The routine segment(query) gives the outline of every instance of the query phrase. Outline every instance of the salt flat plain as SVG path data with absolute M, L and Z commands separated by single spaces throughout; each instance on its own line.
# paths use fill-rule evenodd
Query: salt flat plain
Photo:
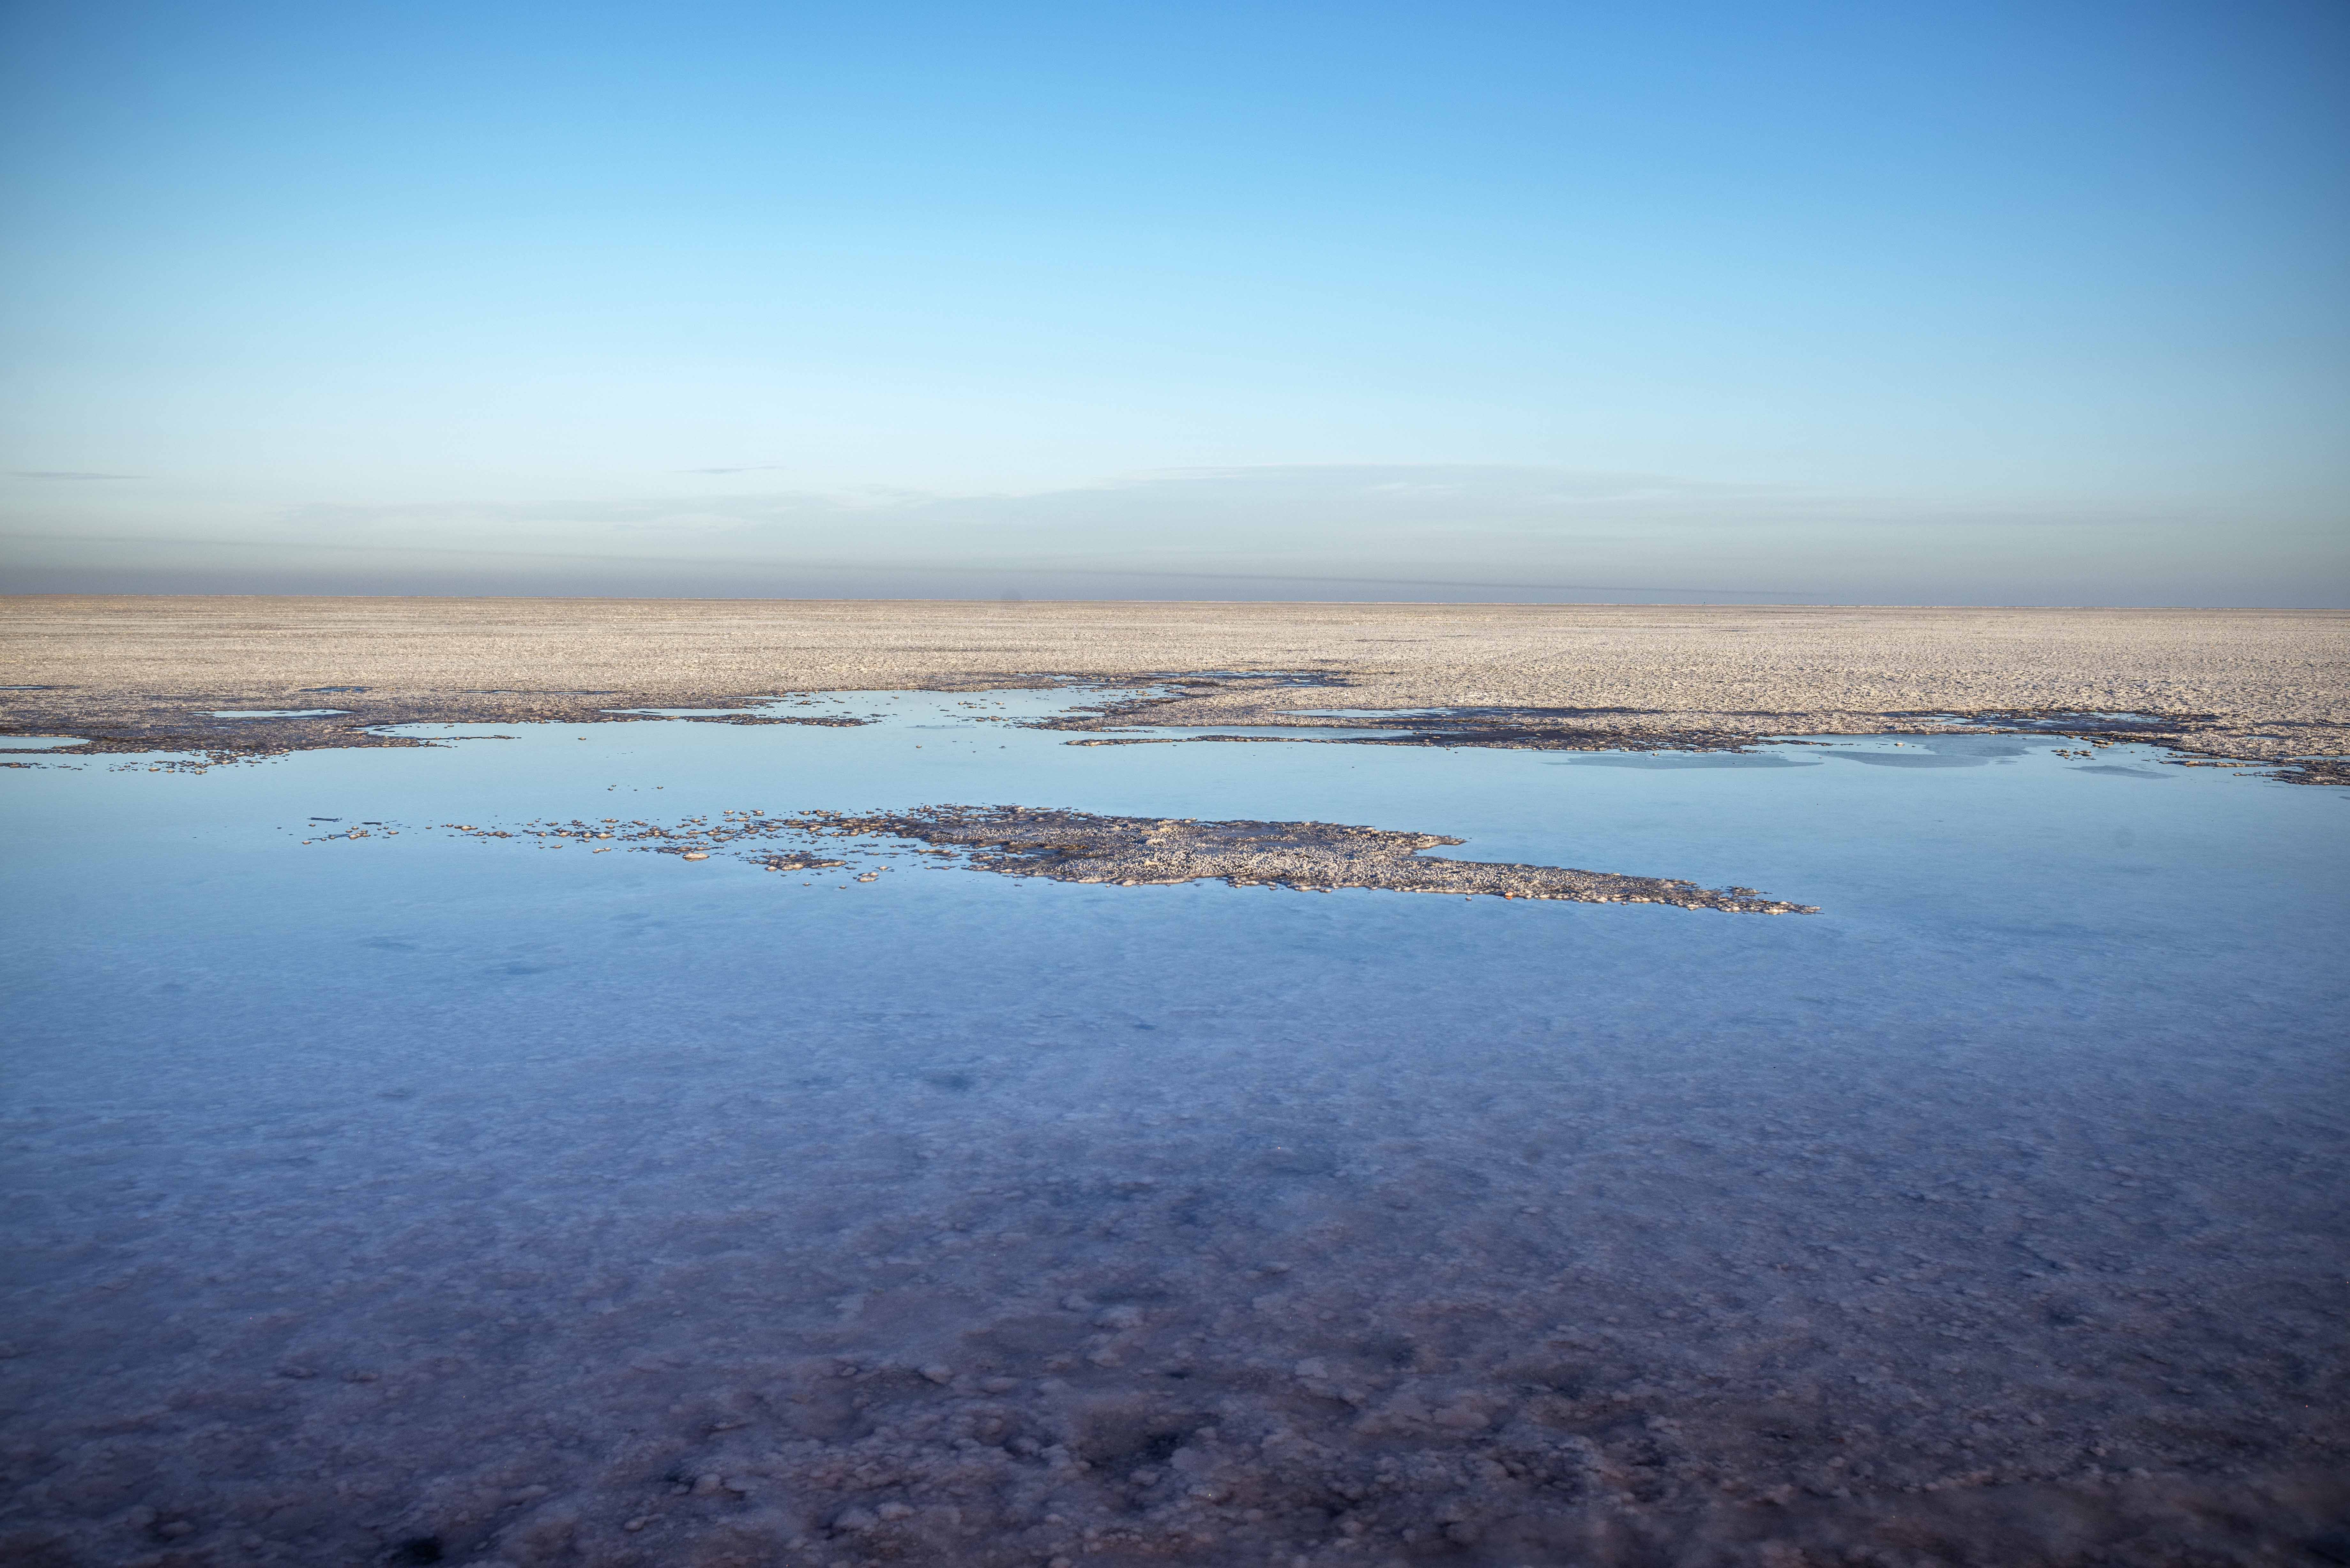
M 1810 730 L 1744 751 L 1546 746 L 1165 739 L 1170 730 L 1032 728 L 1178 691 L 833 689 L 716 717 L 448 715 L 400 728 L 411 748 L 317 746 L 210 767 L 203 753 L 12 752 L 5 803 L 7 1278 L 0 1556 L 33 1563 L 1037 1564 L 2261 1563 L 2327 1560 L 2350 1516 L 2344 1060 L 2345 798 L 2110 735 Z M 1457 839 L 1441 856 L 1760 888 L 1818 914 L 981 875 L 867 834 L 765 870 L 743 815 L 957 805 L 1014 805 L 1128 819 L 1334 823 Z M 302 709 L 286 691 L 186 683 L 220 706 Z M 1316 709 L 1388 706 L 1314 686 L 1234 687 Z
M 252 728 L 210 718 L 213 709 L 343 709 L 344 714 L 281 727 L 266 744 L 352 744 L 369 724 L 423 719 L 593 719 L 616 703 L 686 705 L 749 693 L 987 684 L 1046 676 L 1104 679 L 1208 670 L 1306 672 L 1330 686 L 1232 685 L 1164 708 L 1162 722 L 1254 725 L 1307 708 L 1548 710 L 1538 722 L 1596 744 L 1931 728 L 1935 714 L 2136 712 L 2156 716 L 2170 744 L 2219 758 L 2350 757 L 2350 612 L 1769 607 L 1047 603 L 16 597 L 0 598 L 1 733 L 68 725 L 128 744 L 261 745 Z

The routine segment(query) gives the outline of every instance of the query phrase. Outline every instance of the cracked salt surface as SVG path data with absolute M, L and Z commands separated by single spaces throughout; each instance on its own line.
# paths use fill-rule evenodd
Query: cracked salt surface
M 1329 745 L 1080 747 L 1007 723 L 913 735 L 910 724 L 1052 711 L 1052 693 L 897 697 L 867 726 L 504 725 L 503 744 L 309 753 L 199 775 L 36 767 L 6 774 L 8 1311 L 0 1560 L 62 1563 L 1439 1563 L 2280 1562 L 2341 1527 L 2345 1496 L 2344 896 L 2350 829 L 2329 792 L 2168 765 L 2141 746 L 2098 753 L 2152 778 L 2074 768 L 2058 736 L 1902 737 L 1965 768 L 1851 765 L 1893 745 L 1860 736 L 1754 753 L 1784 766 L 1586 766 L 1584 753 Z M 407 826 L 904 810 L 941 802 L 1058 806 L 1116 816 L 1356 823 L 1463 838 L 1453 857 L 1752 884 L 1825 912 L 1762 920 L 1654 907 L 1017 880 L 843 840 L 811 874 Z

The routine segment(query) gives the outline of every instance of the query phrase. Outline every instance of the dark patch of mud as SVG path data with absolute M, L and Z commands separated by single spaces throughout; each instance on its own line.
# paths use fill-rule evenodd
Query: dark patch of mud
M 831 711 L 799 713 L 764 711 L 759 705 L 784 702 L 819 706 L 807 693 L 745 697 L 740 693 L 475 691 L 442 693 L 372 693 L 359 688 L 341 697 L 347 710 L 330 716 L 215 719 L 210 710 L 294 705 L 291 698 L 335 689 L 301 689 L 293 693 L 251 691 L 161 694 L 78 693 L 67 687 L 6 693 L 0 712 L 0 735 L 68 734 L 86 737 L 78 746 L 55 748 L 43 755 L 69 758 L 99 754 L 182 753 L 202 761 L 176 765 L 183 771 L 325 749 L 411 748 L 448 743 L 446 739 L 383 733 L 386 729 L 412 724 L 695 722 L 744 725 L 860 726 L 875 718 Z M 613 711 L 619 701 L 651 707 L 737 709 L 683 720 L 656 713 Z

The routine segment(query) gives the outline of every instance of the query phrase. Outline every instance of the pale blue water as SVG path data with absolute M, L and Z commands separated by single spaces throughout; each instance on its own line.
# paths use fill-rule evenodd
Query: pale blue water
M 2036 1472 L 2175 1462 L 2198 1431 L 2291 1450 L 2341 1386 L 2350 799 L 2110 746 L 2083 763 L 2059 737 L 1819 738 L 1740 755 L 1226 743 L 1090 746 L 988 719 L 1055 711 L 1066 695 L 839 695 L 821 711 L 887 717 L 858 728 L 647 722 L 411 729 L 455 742 L 432 749 L 313 752 L 189 775 L 106 756 L 0 772 L 5 921 L 10 1432 L 44 1457 L 12 1515 L 113 1540 L 128 1508 L 180 1508 L 256 1562 L 405 1532 L 505 1541 L 464 1488 L 542 1484 L 611 1544 L 652 1441 L 724 1446 L 703 1415 L 826 1358 L 1015 1377 L 1040 1430 L 1153 1394 L 1142 1369 L 1181 1360 L 1246 1428 L 1265 1367 L 1432 1334 L 1464 1399 L 1554 1325 L 1596 1336 L 1592 1373 L 1695 1433 L 1723 1388 L 1837 1403 L 1918 1455 L 2009 1406 L 2047 1413 L 2006 1461 Z M 1774 919 L 1652 907 L 1022 881 L 875 853 L 879 881 L 446 835 L 428 826 L 902 806 L 1006 803 L 1161 816 L 1312 819 L 1458 835 L 1456 855 L 1744 885 L 1824 912 Z M 372 1477 L 374 1501 L 282 1515 L 256 1500 L 313 1472 Z M 817 1540 L 837 1497 L 785 1478 L 775 1528 Z M 1067 1300 L 1141 1302 L 1141 1326 L 1095 1328 Z M 233 1465 L 188 1446 L 224 1419 L 255 1445 Z M 1002 1348 L 1056 1313 L 1074 1325 L 1048 1348 Z M 399 1387 L 399 1420 L 358 1416 Z
M 1419 733 L 1407 729 L 1321 728 L 1295 725 L 1228 726 L 1165 726 L 1121 728 L 1100 732 L 1116 736 L 1193 739 L 1209 738 L 1233 738 L 1320 742 L 1398 738 Z

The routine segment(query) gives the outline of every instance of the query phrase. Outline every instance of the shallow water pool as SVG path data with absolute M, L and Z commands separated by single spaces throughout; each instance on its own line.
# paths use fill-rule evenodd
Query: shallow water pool
M 53 757 L 5 772 L 9 1438 L 16 1471 L 0 1538 L 68 1561 L 640 1563 L 1647 1562 L 1672 1551 L 1874 1550 L 1890 1528 L 2012 1542 L 2011 1563 L 2082 1530 L 2133 1563 L 2233 1507 L 2257 1539 L 2321 1529 L 2345 1427 L 2344 968 L 2350 819 L 2342 794 L 2039 735 L 1807 738 L 1744 753 L 1591 753 L 1329 743 L 1089 746 L 1015 722 L 1061 710 L 1066 694 L 836 693 L 854 728 L 634 720 L 587 725 L 409 727 L 430 748 L 304 753 L 200 774 L 149 773 L 153 758 Z M 527 822 L 642 822 L 1003 803 L 1142 816 L 1330 821 L 1459 836 L 1442 854 L 1748 886 L 1822 911 L 1797 917 L 1366 891 L 1076 885 L 958 869 L 883 840 L 839 843 L 842 868 L 797 874 L 519 833 Z

